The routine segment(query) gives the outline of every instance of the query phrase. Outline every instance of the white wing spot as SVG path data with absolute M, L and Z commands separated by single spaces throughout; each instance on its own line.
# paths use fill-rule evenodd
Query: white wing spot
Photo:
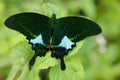
M 68 49 L 72 49 L 72 45 L 75 45 L 75 43 L 71 41 L 70 40 L 67 36 L 64 36 L 61 42 L 58 46 L 66 48 L 68 51 Z
M 44 44 L 42 39 L 42 35 L 40 34 L 37 38 L 33 39 L 30 39 L 30 43 L 35 44 L 33 45 L 38 44 Z

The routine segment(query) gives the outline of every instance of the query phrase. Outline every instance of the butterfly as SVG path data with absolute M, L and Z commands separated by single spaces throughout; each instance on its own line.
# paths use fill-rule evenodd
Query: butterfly
M 68 54 L 69 51 L 73 49 L 76 45 L 76 41 L 77 42 L 84 39 L 85 38 L 91 36 L 96 35 L 102 32 L 102 31 L 99 25 L 93 21 L 84 17 L 74 16 L 69 16 L 56 19 L 56 14 L 52 14 L 51 18 L 48 17 L 44 15 L 38 13 L 30 12 L 23 12 L 25 13 L 20 13 L 13 15 L 6 19 L 5 23 L 4 23 L 7 27 L 17 31 L 25 35 L 29 42 L 32 46 L 32 48 L 35 52 L 34 56 L 33 56 L 29 62 L 29 67 L 33 66 L 35 62 L 36 57 L 39 56 L 45 56 L 47 52 L 47 51 L 51 51 L 51 57 L 55 57 L 56 59 L 60 59 L 61 65 L 61 70 L 65 70 L 66 68 L 66 66 L 64 60 L 64 56 Z

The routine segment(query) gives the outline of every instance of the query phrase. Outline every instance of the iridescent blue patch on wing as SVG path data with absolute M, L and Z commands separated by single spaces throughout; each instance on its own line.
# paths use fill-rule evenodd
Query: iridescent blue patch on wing
M 72 45 L 75 45 L 75 43 L 71 41 L 70 40 L 67 36 L 64 36 L 61 42 L 58 46 L 61 47 L 63 47 L 67 49 L 68 51 L 68 49 L 72 49 Z
M 33 39 L 30 39 L 30 43 L 34 44 L 32 45 L 39 44 L 44 44 L 42 39 L 42 35 L 40 34 L 37 38 Z

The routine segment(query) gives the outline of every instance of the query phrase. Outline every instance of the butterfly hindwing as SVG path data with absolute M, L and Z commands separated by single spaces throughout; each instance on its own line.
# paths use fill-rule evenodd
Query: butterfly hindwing
M 101 29 L 98 24 L 97 24 L 93 21 L 86 18 L 74 16 L 72 17 L 65 17 L 57 19 L 56 24 L 57 22 L 57 27 L 60 28 L 60 29 L 64 34 L 65 35 L 72 41 L 75 42 L 79 41 L 87 37 L 99 34 L 100 32 L 101 34 Z

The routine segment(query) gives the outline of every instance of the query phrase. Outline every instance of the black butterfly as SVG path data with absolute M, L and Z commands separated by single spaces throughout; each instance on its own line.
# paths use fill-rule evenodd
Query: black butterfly
M 9 28 L 19 31 L 21 33 L 26 36 L 29 41 L 29 42 L 32 46 L 32 49 L 35 50 L 35 53 L 31 60 L 30 60 L 29 64 L 30 68 L 34 63 L 37 56 L 45 56 L 46 53 L 49 49 L 52 53 L 51 56 L 61 60 L 61 69 L 64 70 L 65 70 L 66 67 L 64 61 L 64 56 L 67 55 L 69 50 L 72 50 L 75 45 L 75 43 L 87 37 L 99 34 L 100 32 L 101 34 L 101 29 L 98 24 L 97 24 L 93 21 L 83 17 L 73 16 L 69 16 L 61 18 L 56 19 L 56 15 L 54 13 L 51 18 L 48 17 L 41 14 L 30 12 L 24 12 L 26 13 L 22 13 L 16 14 L 10 17 L 5 21 L 5 25 Z

